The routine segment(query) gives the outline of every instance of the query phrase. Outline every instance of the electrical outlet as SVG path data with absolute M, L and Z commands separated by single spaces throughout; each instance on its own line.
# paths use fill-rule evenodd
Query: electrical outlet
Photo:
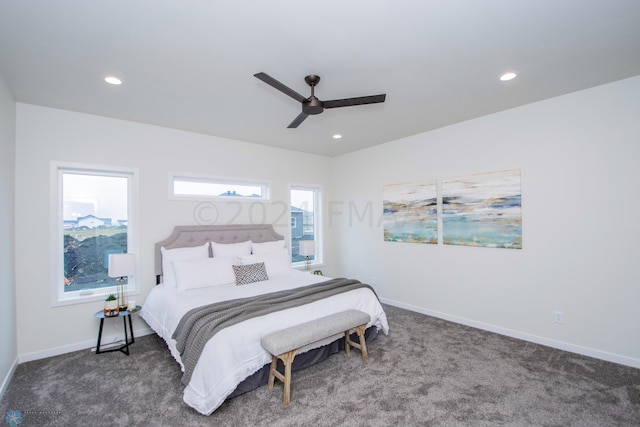
M 554 314 L 554 322 L 558 324 L 563 324 L 564 322 L 564 316 L 563 312 L 559 311 L 555 311 Z

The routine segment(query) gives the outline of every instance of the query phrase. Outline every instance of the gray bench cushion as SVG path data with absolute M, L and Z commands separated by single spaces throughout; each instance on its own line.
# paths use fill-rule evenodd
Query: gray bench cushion
M 315 342 L 336 334 L 344 332 L 354 327 L 366 324 L 370 321 L 370 315 L 358 310 L 347 310 L 307 322 L 275 332 L 266 336 L 261 339 L 261 343 L 263 348 L 273 355 L 279 355 Z

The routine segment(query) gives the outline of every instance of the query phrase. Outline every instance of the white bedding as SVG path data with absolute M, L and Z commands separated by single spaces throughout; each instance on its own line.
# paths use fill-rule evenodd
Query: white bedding
M 208 415 L 215 411 L 243 380 L 271 361 L 271 356 L 261 347 L 260 340 L 262 336 L 281 329 L 348 309 L 358 309 L 371 315 L 371 321 L 367 326 L 374 325 L 388 335 L 387 318 L 377 298 L 368 288 L 361 288 L 308 304 L 248 320 L 224 329 L 215 335 L 205 347 L 193 373 L 190 383 L 185 387 L 183 399 L 187 404 L 203 414 Z M 184 370 L 175 342 L 171 336 L 183 315 L 191 309 L 206 304 L 274 292 L 325 281 L 329 278 L 292 270 L 290 274 L 276 277 L 269 280 L 239 286 L 232 284 L 193 289 L 185 291 L 159 285 L 154 288 L 147 298 L 140 314 L 155 332 L 165 340 L 173 356 Z M 303 350 L 307 350 L 332 342 L 335 336 Z

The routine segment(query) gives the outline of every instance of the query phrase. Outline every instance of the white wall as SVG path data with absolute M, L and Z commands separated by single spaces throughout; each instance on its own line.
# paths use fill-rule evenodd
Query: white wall
M 290 182 L 325 185 L 328 199 L 323 213 L 327 232 L 325 273 L 358 278 L 373 283 L 384 301 L 506 334 L 640 367 L 640 271 L 634 266 L 640 259 L 640 246 L 634 241 L 640 230 L 637 214 L 640 208 L 640 171 L 635 164 L 640 157 L 640 127 L 639 114 L 640 76 L 481 118 L 332 159 L 164 128 L 24 104 L 17 104 L 15 183 L 15 273 L 18 326 L 1 329 L 10 336 L 17 329 L 17 352 L 24 361 L 94 345 L 98 322 L 91 315 L 102 307 L 99 302 L 52 308 L 50 304 L 49 169 L 51 160 L 132 167 L 140 170 L 142 295 L 135 298 L 142 301 L 153 285 L 153 243 L 167 236 L 175 224 L 195 224 L 193 214 L 196 203 L 167 200 L 167 177 L 170 170 L 175 171 L 273 180 L 275 202 L 287 202 Z M 456 176 L 514 168 L 522 169 L 523 250 L 512 250 L 383 242 L 380 223 L 382 184 Z M 11 153 L 13 136 L 3 128 L 0 149 L 2 153 L 2 184 L 11 179 L 4 153 Z M 227 223 L 232 212 L 222 203 L 218 223 Z M 277 230 L 288 236 L 289 217 L 279 220 Z M 564 311 L 565 324 L 553 324 L 553 311 Z M 281 211 L 271 205 L 266 222 L 273 221 Z M 248 209 L 244 209 L 236 223 L 251 221 Z M 0 94 L 0 102 L 11 107 L 10 95 Z M 11 114 L 2 113 L 0 120 L 12 124 Z M 0 219 L 0 229 L 10 231 L 6 220 Z M 120 334 L 119 324 L 110 332 Z
M 167 237 L 175 225 L 195 224 L 194 212 L 197 202 L 173 201 L 168 200 L 168 176 L 170 171 L 198 174 L 271 180 L 273 187 L 273 203 L 266 203 L 266 223 L 278 219 L 276 230 L 289 238 L 289 213 L 282 214 L 282 203 L 288 206 L 289 183 L 322 184 L 328 180 L 329 158 L 159 127 L 19 103 L 17 107 L 16 161 L 16 267 L 18 352 L 22 361 L 95 345 L 98 323 L 92 314 L 102 308 L 102 301 L 52 308 L 50 302 L 51 279 L 48 267 L 51 255 L 49 237 L 50 213 L 50 162 L 55 161 L 122 166 L 138 168 L 140 180 L 140 249 L 142 294 L 134 298 L 142 303 L 154 283 L 153 243 Z M 245 203 L 235 223 L 262 222 L 261 209 L 250 210 L 251 203 Z M 238 210 L 236 204 L 218 203 L 220 215 L 215 224 L 227 224 Z M 121 334 L 121 324 L 114 323 L 106 334 Z M 144 322 L 137 318 L 133 320 L 139 329 Z
M 385 301 L 445 318 L 640 368 L 640 243 L 640 190 L 640 76 L 521 107 L 338 157 L 333 162 L 333 211 L 328 218 L 338 253 L 340 274 L 371 281 Z M 507 169 L 522 169 L 523 250 L 516 250 L 384 242 L 380 220 L 382 209 L 382 186 L 386 184 L 444 178 Z M 565 323 L 561 325 L 553 323 L 553 311 L 563 311 Z
M 15 101 L 3 78 L 0 74 L 0 237 L 0 289 L 0 397 L 4 390 L 6 383 L 14 368 L 17 356 L 16 323 L 14 275 L 14 207 L 15 123 L 16 110 Z

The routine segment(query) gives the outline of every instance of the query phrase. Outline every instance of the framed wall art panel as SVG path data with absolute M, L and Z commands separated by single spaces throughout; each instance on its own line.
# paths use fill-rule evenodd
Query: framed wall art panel
M 496 172 L 485 173 L 456 178 L 444 179 L 442 183 L 442 208 L 443 238 L 444 244 L 515 249 L 522 249 L 521 180 L 520 170 L 508 170 Z
M 438 244 L 437 211 L 437 192 L 436 181 L 411 183 L 391 184 L 383 186 L 383 218 L 384 240 L 392 242 L 425 243 L 432 244 Z

